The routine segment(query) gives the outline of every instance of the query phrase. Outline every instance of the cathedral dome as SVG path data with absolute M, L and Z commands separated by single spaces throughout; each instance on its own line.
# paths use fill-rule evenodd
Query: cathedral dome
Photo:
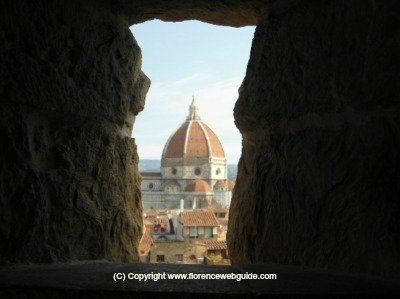
M 225 159 L 225 153 L 222 144 L 216 134 L 204 123 L 200 119 L 194 97 L 189 109 L 189 114 L 185 122 L 174 132 L 165 145 L 163 153 L 163 158 L 207 158 L 212 157 Z
M 187 186 L 185 190 L 187 192 L 195 192 L 204 193 L 208 193 L 212 192 L 212 191 L 209 184 L 205 181 L 200 179 L 196 179 L 193 183 Z

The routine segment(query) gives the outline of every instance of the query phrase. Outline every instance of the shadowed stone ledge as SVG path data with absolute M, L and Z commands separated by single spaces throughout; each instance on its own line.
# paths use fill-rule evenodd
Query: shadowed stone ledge
M 130 264 L 95 261 L 97 262 L 42 265 L 38 264 L 25 265 L 15 264 L 0 267 L 0 297 L 41 297 L 48 296 L 60 298 L 97 296 L 101 298 L 111 296 L 126 297 L 134 295 L 135 298 L 159 296 L 170 297 L 178 295 L 182 297 L 233 297 L 252 298 L 265 295 L 296 294 L 384 294 L 400 293 L 400 281 L 386 280 L 381 278 L 359 274 L 350 274 L 318 269 L 272 264 L 239 265 L 227 267 L 194 265 L 148 264 Z M 141 282 L 134 280 L 115 282 L 113 278 L 113 273 L 198 273 L 202 274 L 213 273 L 238 273 L 277 274 L 277 280 L 164 280 Z

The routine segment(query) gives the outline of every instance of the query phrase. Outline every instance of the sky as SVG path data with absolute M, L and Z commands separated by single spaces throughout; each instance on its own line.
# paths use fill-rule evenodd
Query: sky
M 135 137 L 140 159 L 161 159 L 162 150 L 170 135 L 185 121 L 193 95 L 195 96 L 202 120 L 215 132 L 222 142 L 229 164 L 234 164 L 238 162 L 241 152 L 241 135 L 234 124 L 233 111 L 234 105 L 238 97 L 238 90 L 245 75 L 255 28 L 252 26 L 237 28 L 211 25 L 197 21 L 173 22 L 151 21 L 136 25 L 130 28 L 135 38 L 142 50 L 142 68 L 144 72 L 151 80 L 151 86 L 146 98 L 145 109 L 137 116 L 132 135 Z

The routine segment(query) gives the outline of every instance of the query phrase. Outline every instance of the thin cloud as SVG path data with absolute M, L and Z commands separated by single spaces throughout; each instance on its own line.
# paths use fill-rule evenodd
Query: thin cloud
M 238 97 L 238 89 L 242 81 L 242 77 L 232 77 L 209 85 L 198 90 L 196 94 L 197 101 L 202 119 L 206 123 L 216 132 L 224 146 L 228 159 L 235 164 L 241 154 L 241 136 L 234 124 L 233 111 L 234 105 Z M 148 132 L 152 127 L 151 134 L 140 134 L 138 130 L 135 136 L 139 143 L 142 142 L 146 144 L 152 140 L 157 142 L 158 145 L 146 145 L 139 149 L 140 156 L 144 158 L 150 158 L 161 157 L 162 149 L 169 136 L 184 122 L 188 112 L 188 107 L 191 100 L 191 93 L 181 89 L 175 89 L 175 84 L 172 85 L 173 93 L 170 89 L 162 91 L 170 96 L 175 93 L 176 98 L 172 99 L 159 99 L 155 98 L 153 93 L 151 100 L 154 105 L 158 100 L 163 102 L 158 111 L 152 111 L 151 115 L 162 114 L 166 117 L 160 122 L 155 119 L 147 118 L 143 121 L 142 126 Z M 160 86 L 155 86 L 156 92 Z M 140 122 L 140 114 L 137 121 Z M 196 78 L 201 78 L 201 76 L 196 76 Z M 194 75 L 191 80 L 195 79 Z
M 170 135 L 185 121 L 193 93 L 197 98 L 202 120 L 214 130 L 223 143 L 229 163 L 236 163 L 240 157 L 241 147 L 241 136 L 234 124 L 233 109 L 238 97 L 238 90 L 244 77 L 247 60 L 249 56 L 254 27 L 237 29 L 206 24 L 197 22 L 171 23 L 164 23 L 156 21 L 134 26 L 134 35 L 143 51 L 144 70 L 152 81 L 146 100 L 145 109 L 137 116 L 133 134 L 136 140 L 140 157 L 144 159 L 160 159 L 163 148 Z

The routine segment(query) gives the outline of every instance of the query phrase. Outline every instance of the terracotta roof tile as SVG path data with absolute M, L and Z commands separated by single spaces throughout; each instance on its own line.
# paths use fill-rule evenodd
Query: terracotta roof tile
M 220 226 L 212 210 L 195 210 L 193 211 L 182 212 L 181 214 L 183 226 L 188 227 L 192 227 L 196 226 L 203 227 L 216 227 Z
M 227 249 L 227 245 L 226 241 L 219 241 L 211 239 L 210 240 L 206 240 L 196 241 L 196 245 L 204 246 L 208 249 L 206 250 L 225 250 Z
M 227 219 L 218 219 L 218 221 L 220 225 L 225 225 L 223 226 L 228 225 L 229 220 Z

